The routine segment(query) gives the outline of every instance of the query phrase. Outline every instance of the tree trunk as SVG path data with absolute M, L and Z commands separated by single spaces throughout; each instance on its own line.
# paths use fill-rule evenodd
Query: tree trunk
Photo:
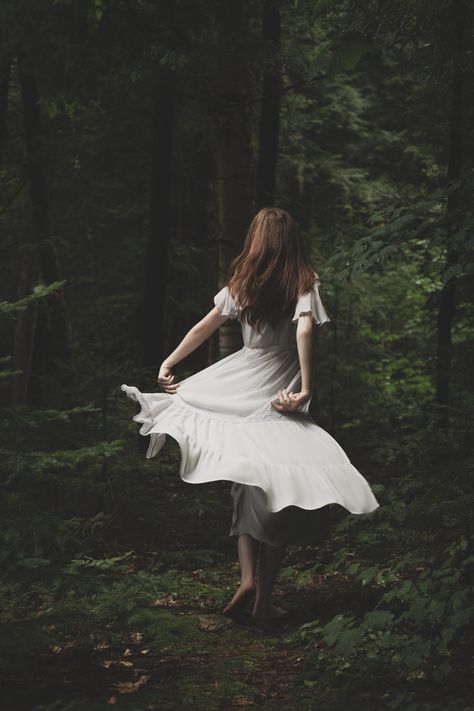
M 170 237 L 171 209 L 172 149 L 174 106 L 174 78 L 170 70 L 157 65 L 155 77 L 153 123 L 152 132 L 149 220 L 149 230 L 146 260 L 142 332 L 143 354 L 143 364 L 157 370 L 164 357 L 165 345 L 165 316 L 168 256 Z
M 208 258 L 214 255 L 214 250 L 220 235 L 219 206 L 219 196 L 216 178 L 217 171 L 216 156 L 212 150 L 206 148 L 198 153 L 196 165 L 196 193 L 197 213 L 195 219 L 195 227 L 193 231 L 196 235 L 196 243 L 205 250 Z M 217 330 L 204 346 L 200 348 L 196 358 L 193 362 L 196 368 L 200 369 L 213 363 L 218 357 L 219 347 L 219 333 Z M 212 308 L 212 301 L 209 301 L 209 308 Z
M 213 152 L 208 148 L 203 149 L 197 154 L 196 163 L 196 197 L 197 211 L 193 227 L 193 232 L 195 235 L 195 244 L 206 249 L 214 245 L 219 235 L 219 219 L 217 189 L 215 177 L 217 169 Z
M 225 284 L 228 266 L 231 260 L 242 249 L 246 231 L 250 219 L 249 210 L 250 197 L 248 187 L 245 183 L 248 179 L 250 167 L 246 154 L 249 144 L 248 137 L 236 111 L 235 117 L 230 116 L 227 126 L 226 137 L 222 137 L 218 152 L 219 196 L 219 210 L 220 232 L 218 243 L 218 269 L 219 281 L 218 290 Z M 228 355 L 242 346 L 240 326 L 237 321 L 229 319 L 219 328 L 219 350 L 221 357 Z
M 280 0 L 263 0 L 262 37 L 264 48 L 269 55 L 265 57 L 264 64 L 262 90 L 262 103 L 259 134 L 259 148 L 257 172 L 256 207 L 257 211 L 263 207 L 274 205 L 276 189 L 276 171 L 278 147 L 280 109 L 282 84 L 281 75 L 281 58 L 280 54 L 281 36 Z
M 213 152 L 208 146 L 204 145 L 197 153 L 193 168 L 182 190 L 186 197 L 179 204 L 176 215 L 176 238 L 197 248 L 196 256 L 193 265 L 199 274 L 199 291 L 209 297 L 208 302 L 202 304 L 202 311 L 197 312 L 193 309 L 182 310 L 169 321 L 166 340 L 171 350 L 181 340 L 183 336 L 204 314 L 206 310 L 212 308 L 212 285 L 215 274 L 214 255 L 219 228 L 217 197 L 214 186 L 216 171 Z M 218 334 L 217 332 L 186 358 L 187 366 L 194 372 L 202 369 L 214 362 Z M 190 287 L 195 285 L 194 278 L 191 285 L 188 274 L 180 271 L 180 283 L 173 285 L 173 296 L 179 303 L 190 302 Z M 205 136 L 195 132 L 193 144 L 200 145 L 205 143 Z
M 26 403 L 30 400 L 29 386 L 31 381 L 32 360 L 36 335 L 36 330 L 39 314 L 39 301 L 34 301 L 25 309 L 18 313 L 14 327 L 12 365 L 12 369 L 22 371 L 11 376 L 10 400 L 12 408 Z M 31 292 L 32 284 L 37 283 L 38 279 L 37 269 L 32 262 L 32 256 L 29 250 L 23 250 L 22 266 L 17 291 L 17 297 L 19 301 Z
M 337 402 L 336 385 L 338 372 L 339 354 L 338 314 L 339 310 L 339 288 L 336 284 L 332 321 L 333 327 L 333 363 L 331 375 L 330 390 L 330 424 L 329 431 L 332 436 L 337 438 Z
M 461 176 L 463 155 L 464 105 L 463 97 L 464 89 L 463 53 L 467 11 L 466 10 L 465 0 L 452 0 L 451 12 L 452 22 L 451 32 L 453 57 L 453 79 L 452 88 L 447 182 L 458 180 Z M 451 276 L 440 292 L 437 321 L 436 401 L 439 407 L 438 425 L 443 429 L 448 430 L 449 426 L 450 385 L 452 352 L 452 327 L 455 307 L 456 289 L 456 278 Z M 459 192 L 455 191 L 449 195 L 447 207 L 449 232 L 455 228 L 455 224 L 460 205 Z M 447 269 L 457 263 L 457 254 L 450 239 L 447 257 Z
M 219 88 L 214 107 L 214 116 L 216 124 L 216 161 L 217 167 L 219 218 L 220 228 L 218 240 L 218 277 L 219 289 L 225 283 L 229 264 L 232 258 L 241 251 L 250 220 L 253 182 L 251 175 L 252 156 L 251 151 L 251 135 L 249 109 L 248 72 L 249 60 L 245 59 L 245 52 L 239 52 L 238 39 L 248 35 L 247 20 L 239 2 L 222 5 L 220 21 L 223 41 L 227 43 L 221 54 L 222 76 L 225 82 Z M 219 328 L 219 351 L 222 358 L 242 346 L 241 331 L 239 322 L 229 319 Z M 236 48 L 229 40 L 235 38 Z
M 8 100 L 9 81 L 10 73 L 10 59 L 2 56 L 0 59 L 0 165 L 3 161 L 4 148 L 6 140 L 7 122 Z
M 41 126 L 36 79 L 26 57 L 22 54 L 19 58 L 19 77 L 23 106 L 23 116 L 31 199 L 33 211 L 33 224 L 38 251 L 39 279 L 46 285 L 62 280 L 58 257 L 51 237 L 51 233 L 45 147 L 41 131 Z M 31 376 L 39 376 L 38 381 L 30 384 L 30 397 L 37 403 L 41 403 L 45 400 L 40 377 L 56 372 L 59 363 L 68 361 L 71 355 L 70 334 L 63 289 L 59 288 L 54 294 L 38 303 L 38 321 L 35 331 L 33 361 L 31 371 Z M 27 393 L 27 387 L 23 385 L 22 392 Z

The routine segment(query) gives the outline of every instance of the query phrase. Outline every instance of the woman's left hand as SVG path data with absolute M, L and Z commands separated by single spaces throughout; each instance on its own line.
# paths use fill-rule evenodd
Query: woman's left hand
M 310 392 L 301 391 L 296 393 L 287 391 L 286 389 L 281 389 L 278 394 L 278 399 L 271 402 L 273 408 L 280 412 L 294 412 L 298 410 L 298 408 L 309 400 L 311 396 Z
M 162 386 L 163 390 L 171 394 L 175 393 L 180 384 L 175 382 L 175 377 L 170 366 L 166 364 L 166 360 L 161 365 L 157 379 L 158 383 Z

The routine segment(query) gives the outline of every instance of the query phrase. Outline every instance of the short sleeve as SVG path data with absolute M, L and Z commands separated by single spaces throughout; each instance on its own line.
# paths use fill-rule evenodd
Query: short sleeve
M 214 297 L 214 303 L 222 315 L 228 316 L 232 319 L 238 318 L 239 313 L 238 308 L 234 299 L 230 293 L 228 286 L 226 284 Z
M 310 314 L 314 323 L 318 325 L 321 325 L 331 320 L 327 314 L 322 303 L 319 291 L 320 281 L 319 277 L 315 272 L 315 279 L 313 285 L 312 290 L 304 294 L 299 296 L 295 308 L 294 314 L 292 318 L 292 322 L 297 322 L 299 316 Z

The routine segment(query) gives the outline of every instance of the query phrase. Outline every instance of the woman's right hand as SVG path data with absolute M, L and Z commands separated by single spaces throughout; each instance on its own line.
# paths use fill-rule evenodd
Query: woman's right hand
M 166 359 L 161 365 L 157 379 L 158 384 L 162 387 L 164 391 L 170 394 L 174 394 L 179 386 L 179 383 L 175 382 L 175 377 L 172 372 L 172 368 L 167 364 Z
M 287 392 L 285 388 L 279 391 L 277 400 L 273 400 L 271 403 L 274 409 L 280 412 L 292 412 L 296 411 L 311 398 L 311 392 L 307 391 L 301 391 L 296 393 L 292 392 Z

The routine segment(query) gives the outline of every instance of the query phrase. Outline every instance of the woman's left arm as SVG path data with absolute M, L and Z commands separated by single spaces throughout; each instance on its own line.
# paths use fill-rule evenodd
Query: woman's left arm
M 230 316 L 220 314 L 222 313 L 215 306 L 208 314 L 191 328 L 173 352 L 163 361 L 157 378 L 158 382 L 167 393 L 175 393 L 180 384 L 175 381 L 175 377 L 172 371 L 173 367 L 207 340 Z

